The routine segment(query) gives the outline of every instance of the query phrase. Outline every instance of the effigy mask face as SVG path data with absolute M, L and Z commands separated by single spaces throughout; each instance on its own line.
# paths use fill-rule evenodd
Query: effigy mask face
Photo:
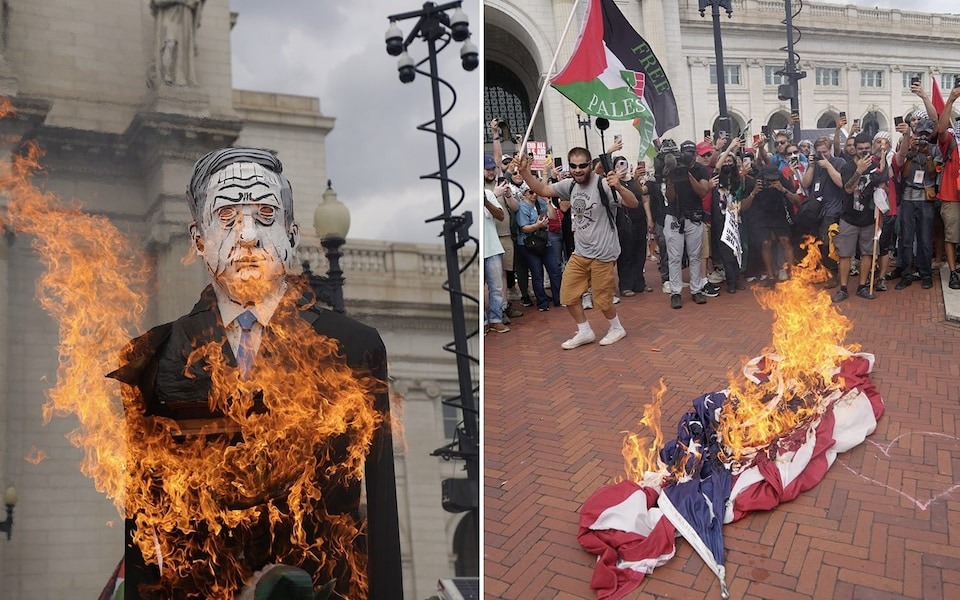
M 258 164 L 250 162 L 232 163 L 211 175 L 205 197 L 198 212 L 198 222 L 191 225 L 191 231 L 198 253 L 203 259 L 216 287 L 234 301 L 244 305 L 257 304 L 267 296 L 282 289 L 286 270 L 292 266 L 299 241 L 299 226 L 291 220 L 289 227 L 281 199 L 281 183 L 277 174 Z

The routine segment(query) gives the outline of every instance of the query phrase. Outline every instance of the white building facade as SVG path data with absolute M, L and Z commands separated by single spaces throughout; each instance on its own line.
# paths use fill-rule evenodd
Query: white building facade
M 195 160 L 213 148 L 248 144 L 276 151 L 295 190 L 296 215 L 303 235 L 300 258 L 317 274 L 326 272 L 326 259 L 310 224 L 327 182 L 324 140 L 336 121 L 321 112 L 319 99 L 231 89 L 230 30 L 238 15 L 230 13 L 228 0 L 206 0 L 196 38 L 196 85 L 170 86 L 157 81 L 153 16 L 147 0 L 3 0 L 1 5 L 0 90 L 18 110 L 17 116 L 0 121 L 0 158 L 7 160 L 25 138 L 36 139 L 44 151 L 45 172 L 36 182 L 66 200 L 79 200 L 88 213 L 105 216 L 131 238 L 140 240 L 154 268 L 153 294 L 144 318 L 144 329 L 176 318 L 191 308 L 207 280 L 201 264 L 181 265 L 190 245 L 186 227 L 190 217 L 183 194 Z M 123 522 L 116 509 L 79 470 L 80 452 L 63 436 L 76 427 L 76 419 L 56 417 L 44 426 L 41 408 L 57 376 L 57 324 L 36 302 L 36 281 L 43 270 L 28 236 L 5 227 L 0 242 L 0 486 L 15 485 L 19 493 L 11 540 L 0 536 L 0 596 L 5 600 L 33 598 L 96 598 L 123 554 Z M 465 475 L 462 464 L 430 456 L 431 452 L 449 442 L 459 414 L 440 403 L 459 391 L 454 356 L 442 349 L 453 337 L 448 293 L 441 288 L 446 272 L 443 246 L 347 239 L 343 260 L 347 314 L 379 329 L 387 347 L 393 392 L 406 434 L 395 441 L 405 598 L 427 598 L 435 592 L 438 578 L 477 573 L 479 552 L 474 521 L 442 510 L 441 480 Z M 463 276 L 465 291 L 477 296 L 478 269 L 474 264 Z M 468 308 L 467 331 L 477 329 L 477 308 Z M 0 197 L 0 224 L 8 199 Z
M 905 0 L 902 9 L 881 9 L 807 1 L 792 22 L 801 32 L 794 51 L 799 55 L 798 69 L 806 71 L 807 77 L 799 81 L 799 108 L 802 130 L 833 128 L 840 112 L 846 112 L 848 123 L 860 118 L 865 128 L 892 130 L 895 117 L 924 105 L 909 89 L 910 77 L 919 75 L 928 94 L 935 79 L 946 97 L 960 71 L 960 41 L 954 34 L 960 26 L 960 15 L 912 12 Z M 484 0 L 485 122 L 498 115 L 509 119 L 514 130 L 524 131 L 574 0 Z M 698 140 L 719 116 L 713 31 L 710 9 L 701 18 L 696 0 L 616 0 L 619 9 L 654 50 L 669 77 L 678 103 L 680 125 L 662 137 Z M 727 104 L 735 132 L 752 120 L 748 131 L 759 134 L 761 124 L 777 129 L 786 125 L 791 103 L 778 100 L 776 71 L 785 67 L 786 56 L 785 2 L 775 0 L 732 0 L 732 18 L 720 11 Z M 584 130 L 578 126 L 578 108 L 553 89 L 548 89 L 534 123 L 532 139 L 544 141 L 561 157 L 570 147 L 584 145 Z M 625 156 L 636 157 L 639 139 L 629 122 L 613 121 L 605 136 L 608 146 L 614 134 L 623 134 Z M 571 30 L 561 47 L 554 73 L 563 67 L 572 52 L 587 1 L 580 0 Z M 596 155 L 601 144 L 595 127 L 586 130 L 591 151 Z

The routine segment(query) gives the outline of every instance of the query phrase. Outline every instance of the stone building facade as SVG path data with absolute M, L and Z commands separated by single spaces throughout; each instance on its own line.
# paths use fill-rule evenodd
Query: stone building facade
M 802 32 L 795 49 L 807 77 L 799 82 L 801 129 L 832 128 L 840 111 L 876 128 L 892 130 L 894 118 L 923 104 L 909 90 L 910 76 L 919 74 L 928 93 L 934 77 L 946 95 L 960 69 L 960 42 L 953 33 L 960 24 L 960 15 L 913 12 L 906 1 L 901 9 L 884 9 L 806 1 L 793 22 Z M 712 129 L 719 115 L 712 21 L 709 8 L 704 18 L 699 15 L 697 0 L 617 0 L 617 6 L 654 50 L 668 74 L 678 103 L 680 126 L 664 135 L 678 140 L 701 138 L 703 130 Z M 485 123 L 498 112 L 515 113 L 511 106 L 524 107 L 529 116 L 573 4 L 573 0 L 484 0 Z M 789 101 L 778 101 L 777 86 L 781 82 L 774 72 L 784 67 L 786 38 L 784 1 L 776 0 L 732 0 L 732 19 L 721 10 L 727 104 L 736 130 L 752 118 L 751 133 L 759 133 L 761 125 L 783 128 L 790 111 Z M 584 131 L 578 127 L 578 108 L 555 91 L 549 88 L 534 123 L 532 139 L 545 141 L 561 155 L 567 148 L 584 144 Z M 554 72 L 561 69 L 572 52 L 587 1 L 580 0 L 570 32 L 562 45 Z M 623 135 L 626 156 L 637 156 L 638 137 L 629 122 L 613 122 L 606 135 L 608 145 L 616 132 Z M 587 131 L 591 150 L 596 153 L 601 141 L 594 127 Z M 520 117 L 512 128 L 526 127 L 527 121 Z M 495 87 L 507 90 L 506 94 L 490 89 Z
M 302 226 L 301 257 L 316 274 L 326 272 L 326 260 L 310 224 L 327 180 L 324 142 L 335 121 L 322 113 L 318 99 L 235 90 L 231 87 L 230 30 L 237 15 L 230 13 L 228 0 L 208 0 L 202 4 L 202 26 L 196 30 L 194 64 L 196 85 L 169 85 L 158 65 L 156 21 L 147 0 L 3 0 L 0 92 L 12 100 L 18 115 L 0 121 L 0 150 L 5 161 L 25 137 L 36 139 L 44 150 L 44 173 L 36 181 L 46 190 L 82 202 L 87 213 L 107 216 L 121 231 L 142 242 L 155 267 L 154 293 L 144 317 L 144 327 L 172 320 L 191 308 L 206 280 L 201 264 L 181 265 L 189 247 L 189 212 L 182 196 L 195 160 L 211 149 L 227 145 L 252 145 L 276 150 L 295 189 L 296 215 Z M 16 485 L 20 497 L 11 541 L 0 539 L 0 594 L 4 599 L 96 597 L 123 553 L 123 518 L 78 470 L 80 454 L 63 436 L 77 425 L 74 418 L 56 418 L 43 426 L 40 407 L 57 374 L 57 324 L 36 304 L 36 281 L 42 269 L 28 236 L 6 229 L 0 244 L 0 485 Z M 429 453 L 448 442 L 458 416 L 439 401 L 457 393 L 457 372 L 452 355 L 441 348 L 453 338 L 448 295 L 441 287 L 446 272 L 442 246 L 347 239 L 342 260 L 348 314 L 379 329 L 388 350 L 394 395 L 401 399 L 405 437 L 395 443 L 405 598 L 427 598 L 436 588 L 437 579 L 477 567 L 477 544 L 462 515 L 445 513 L 441 506 L 441 480 L 464 476 L 462 463 L 447 463 Z M 477 295 L 478 270 L 473 266 L 464 275 L 465 289 Z M 40 450 L 47 458 L 35 464 L 24 459 Z M 468 316 L 467 331 L 477 329 L 476 309 Z M 473 539 L 473 551 L 454 551 Z M 0 223 L 7 199 L 0 197 Z

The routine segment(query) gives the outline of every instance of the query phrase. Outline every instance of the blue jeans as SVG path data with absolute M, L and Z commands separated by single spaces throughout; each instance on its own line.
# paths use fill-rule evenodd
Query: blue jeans
M 504 303 L 503 289 L 502 260 L 503 254 L 497 254 L 484 259 L 484 280 L 488 288 L 489 299 L 487 308 L 484 313 L 484 325 L 491 323 L 502 323 Z
M 548 232 L 548 244 L 551 246 L 558 263 L 558 270 L 561 267 L 563 254 L 563 243 L 562 232 Z M 560 271 L 562 274 L 562 269 Z
M 902 265 L 904 271 L 909 272 L 911 267 L 915 267 L 921 278 L 932 277 L 932 234 L 934 218 L 934 202 L 926 201 L 903 201 L 898 208 L 901 222 L 900 239 L 898 247 L 898 266 Z M 916 253 L 913 248 L 916 239 Z
M 545 254 L 541 257 L 531 252 L 523 245 L 517 245 L 521 255 L 528 264 L 533 283 L 533 287 L 538 307 L 542 309 L 548 307 L 550 301 L 547 296 L 544 287 L 544 279 L 543 270 L 546 268 L 550 278 L 553 304 L 559 306 L 561 277 L 555 247 L 548 244 Z

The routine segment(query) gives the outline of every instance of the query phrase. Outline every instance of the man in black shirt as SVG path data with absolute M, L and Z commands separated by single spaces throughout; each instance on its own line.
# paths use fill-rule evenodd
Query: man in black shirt
M 664 222 L 664 234 L 667 250 L 670 278 L 671 306 L 676 309 L 681 308 L 682 260 L 685 246 L 689 262 L 689 282 L 692 298 L 696 304 L 706 304 L 706 298 L 702 291 L 707 279 L 702 276 L 701 261 L 704 224 L 704 212 L 702 206 L 702 199 L 710 189 L 710 177 L 706 167 L 696 162 L 696 144 L 688 140 L 681 143 L 679 155 L 669 153 L 664 156 L 663 169 L 667 204 Z
M 747 211 L 752 208 L 757 220 L 755 230 L 761 242 L 761 253 L 768 277 L 765 283 L 772 288 L 775 284 L 780 269 L 773 266 L 773 242 L 778 240 L 783 250 L 786 262 L 782 267 L 788 271 L 794 265 L 794 255 L 790 237 L 793 214 L 793 204 L 798 204 L 800 199 L 791 182 L 783 176 L 775 164 L 767 164 L 762 167 L 760 175 L 753 184 L 752 191 L 742 201 L 742 210 Z
M 881 163 L 881 158 L 872 154 L 872 137 L 865 133 L 859 133 L 855 139 L 857 158 L 855 162 L 845 164 L 841 172 L 844 183 L 844 201 L 839 223 L 840 231 L 834 240 L 840 257 L 839 266 L 840 289 L 831 297 L 834 303 L 842 302 L 849 297 L 847 286 L 851 260 L 858 248 L 861 254 L 857 295 L 862 298 L 872 299 L 876 297 L 868 287 L 867 280 L 872 269 L 873 244 L 876 232 L 874 193 L 878 186 L 884 186 L 888 178 L 887 165 Z

